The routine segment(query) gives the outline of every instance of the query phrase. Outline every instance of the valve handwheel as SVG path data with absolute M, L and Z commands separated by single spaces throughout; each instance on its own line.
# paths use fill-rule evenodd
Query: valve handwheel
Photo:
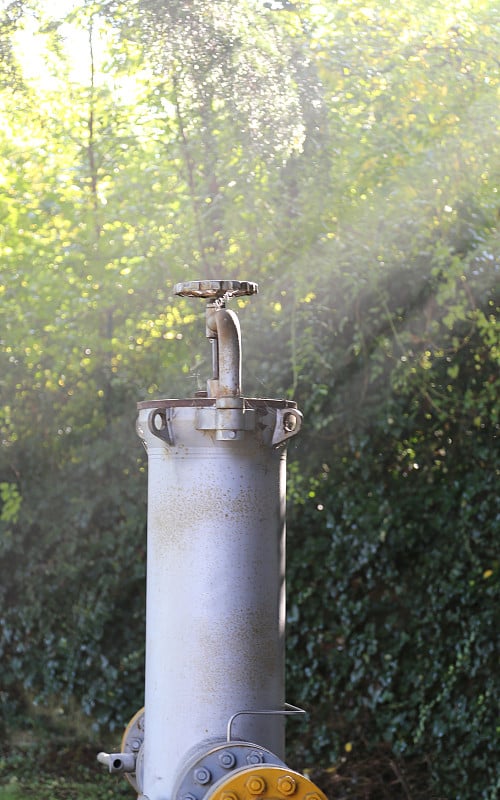
M 203 280 L 201 281 L 192 281 L 177 283 L 174 287 L 174 293 L 179 296 L 209 298 L 222 298 L 228 296 L 240 296 L 256 294 L 258 291 L 258 284 L 253 282 L 230 280 Z

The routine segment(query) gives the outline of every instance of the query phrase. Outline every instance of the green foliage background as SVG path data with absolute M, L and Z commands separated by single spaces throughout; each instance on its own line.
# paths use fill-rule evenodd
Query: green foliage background
M 97 726 L 119 729 L 142 704 L 146 464 L 134 431 L 135 403 L 149 397 L 190 395 L 202 386 L 209 369 L 200 306 L 171 296 L 176 281 L 216 276 L 257 281 L 262 295 L 239 304 L 244 335 L 245 391 L 255 396 L 294 396 L 305 415 L 305 431 L 290 451 L 288 609 L 288 698 L 311 709 L 308 722 L 290 724 L 289 761 L 328 766 L 353 753 L 387 747 L 398 759 L 424 759 L 437 797 L 498 798 L 498 596 L 499 196 L 499 26 L 494 2 L 465 0 L 449 8 L 437 3 L 313 2 L 201 0 L 80 1 L 58 16 L 48 3 L 4 1 L 0 21 L 0 442 L 0 689 L 4 733 L 30 720 L 34 707 L 57 703 L 69 717 L 77 704 Z M 28 35 L 43 46 L 36 71 L 23 56 Z M 71 30 L 84 56 L 76 73 L 65 43 Z

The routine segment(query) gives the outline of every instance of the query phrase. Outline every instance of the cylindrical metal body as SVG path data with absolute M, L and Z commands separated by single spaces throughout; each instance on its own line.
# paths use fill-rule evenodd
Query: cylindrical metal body
M 212 344 L 213 376 L 207 382 L 207 391 L 187 400 L 162 400 L 139 403 L 138 432 L 147 450 L 149 466 L 147 562 L 145 706 L 130 721 L 123 735 L 121 753 L 100 753 L 98 757 L 113 772 L 123 772 L 142 800 L 272 800 L 294 796 L 296 800 L 327 800 L 323 793 L 306 777 L 289 770 L 284 761 L 284 714 L 305 712 L 285 702 L 284 670 L 285 596 L 285 478 L 286 442 L 300 431 L 302 416 L 292 401 L 243 398 L 241 390 L 241 339 L 238 318 L 224 306 L 230 297 L 256 293 L 256 283 L 208 279 L 175 285 L 176 295 L 209 299 L 206 310 L 206 333 Z
M 285 449 L 272 446 L 285 412 L 295 405 L 286 401 L 246 400 L 239 437 L 219 440 L 211 422 L 217 412 L 212 398 L 139 403 L 138 432 L 147 447 L 149 468 L 147 569 L 146 658 L 144 766 L 142 791 L 149 800 L 171 800 L 177 774 L 187 754 L 206 740 L 225 740 L 228 721 L 236 712 L 281 709 L 284 703 L 285 554 Z M 232 724 L 232 737 L 261 745 L 282 758 L 284 754 L 284 717 L 246 714 L 238 716 Z

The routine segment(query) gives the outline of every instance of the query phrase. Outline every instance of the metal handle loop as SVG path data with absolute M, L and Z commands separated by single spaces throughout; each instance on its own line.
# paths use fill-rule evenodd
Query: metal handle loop
M 235 719 L 241 715 L 287 715 L 306 714 L 305 710 L 285 702 L 283 709 L 255 710 L 241 710 L 232 715 L 229 720 L 227 726 L 227 733 L 226 740 L 228 743 L 232 741 L 231 736 L 231 730 Z

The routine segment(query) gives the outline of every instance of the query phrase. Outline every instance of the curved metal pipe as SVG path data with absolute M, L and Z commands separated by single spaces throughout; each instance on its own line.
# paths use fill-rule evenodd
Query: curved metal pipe
M 217 350 L 215 379 L 217 380 L 216 397 L 241 397 L 241 334 L 239 321 L 237 315 L 232 311 L 225 308 L 215 308 L 211 306 L 207 309 L 207 333 L 210 338 L 216 339 L 216 346 Z

